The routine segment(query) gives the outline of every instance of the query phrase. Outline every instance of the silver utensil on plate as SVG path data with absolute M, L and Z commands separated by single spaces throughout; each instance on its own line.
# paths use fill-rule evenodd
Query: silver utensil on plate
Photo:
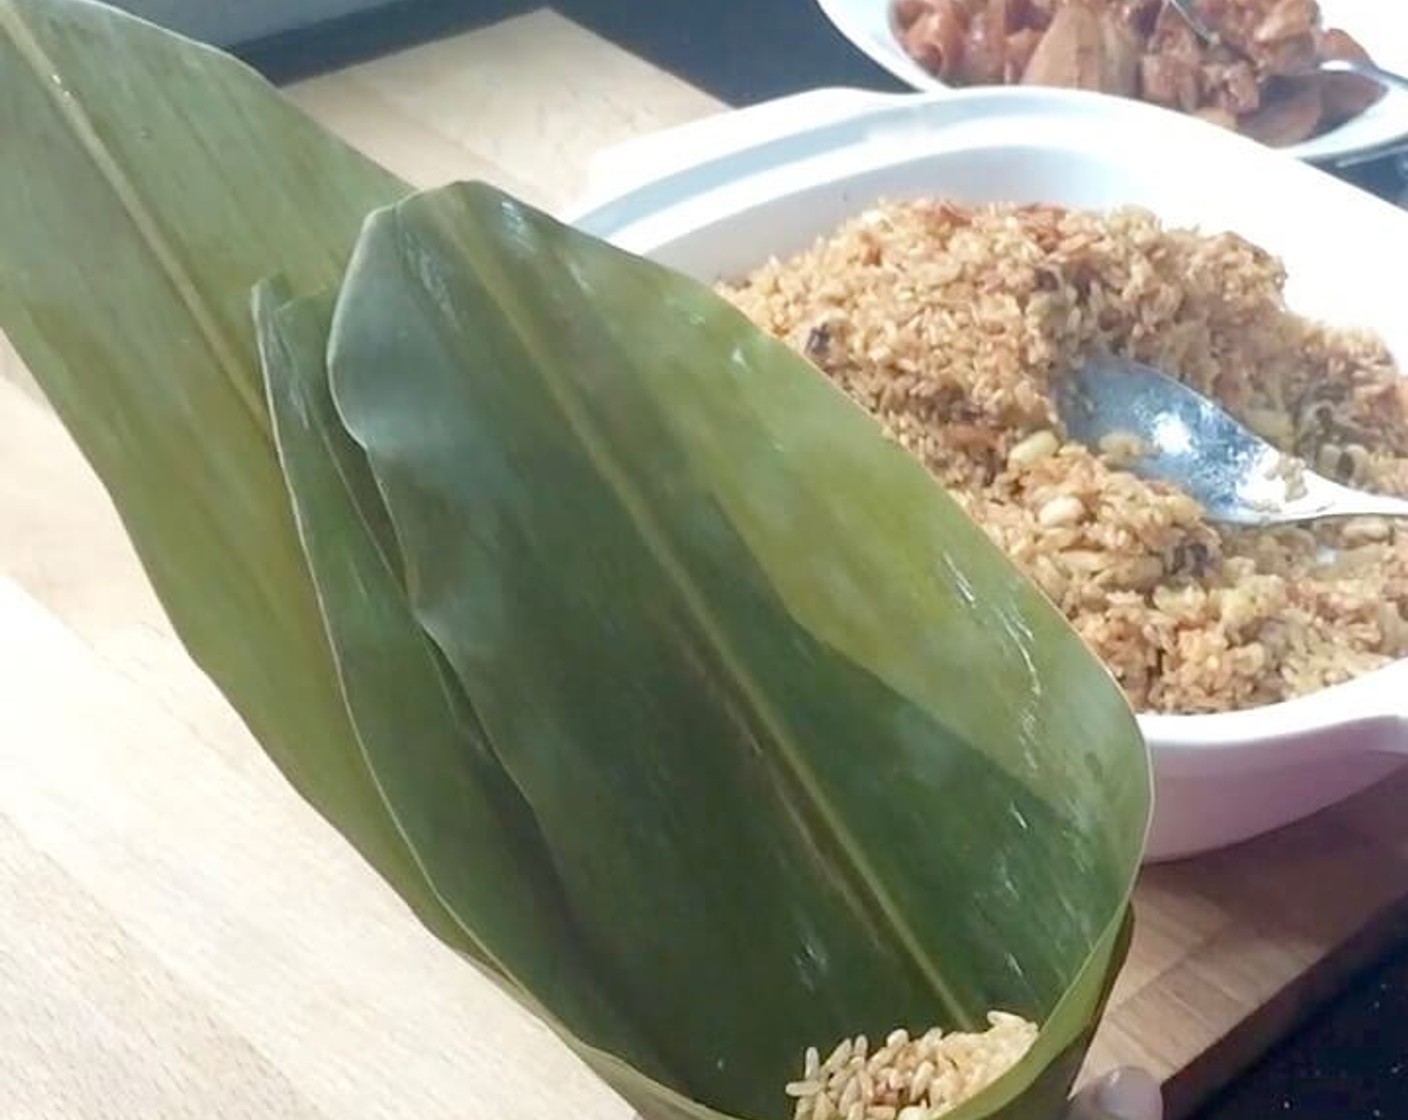
M 1165 0 L 1166 6 L 1173 9 L 1193 31 L 1197 37 L 1205 43 L 1212 43 L 1218 41 L 1218 34 L 1202 18 L 1193 6 L 1193 0 Z
M 1352 516 L 1408 517 L 1408 501 L 1354 490 L 1317 475 L 1249 430 L 1205 396 L 1149 366 L 1103 355 L 1090 360 L 1056 386 L 1056 408 L 1071 438 L 1097 451 L 1118 448 L 1121 464 L 1137 475 L 1174 484 L 1199 503 L 1211 519 L 1233 524 L 1264 526 Z
M 1312 72 L 1353 74 L 1373 81 L 1384 87 L 1402 92 L 1408 92 L 1408 77 L 1386 69 L 1366 60 L 1343 58 L 1332 58 L 1322 60 L 1312 68 Z
M 1408 77 L 1386 69 L 1368 61 L 1355 59 L 1326 59 L 1307 70 L 1306 74 L 1317 72 L 1354 74 L 1375 82 L 1388 89 L 1408 92 Z M 1218 42 L 1220 38 L 1216 30 L 1208 25 L 1195 9 L 1193 0 L 1165 0 L 1166 5 L 1172 8 L 1204 43 Z

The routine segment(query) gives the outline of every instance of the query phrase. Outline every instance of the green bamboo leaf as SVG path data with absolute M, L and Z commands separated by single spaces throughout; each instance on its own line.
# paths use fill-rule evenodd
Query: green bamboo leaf
M 356 751 L 272 445 L 249 315 L 249 290 L 261 276 L 282 271 L 299 290 L 318 290 L 336 283 L 366 211 L 403 195 L 408 188 L 313 125 L 252 73 L 229 58 L 103 6 L 78 0 L 0 0 L 0 261 L 0 322 L 114 500 L 158 595 L 183 641 L 300 793 L 333 822 L 435 930 L 455 943 L 459 932 L 426 887 Z
M 988 1091 L 951 1112 L 944 1120 L 1059 1120 L 1064 1115 L 1070 1090 L 1079 1072 L 1119 973 L 1127 957 L 1133 934 L 1134 916 L 1130 907 L 1096 944 L 1090 958 L 1052 1014 L 1027 1059 L 1009 1076 Z
M 1148 764 L 1118 692 L 1063 623 L 913 464 L 808 367 L 695 284 L 601 246 L 483 188 L 435 193 L 377 216 L 364 233 L 330 341 L 340 415 L 371 459 L 332 423 L 322 348 L 330 297 L 289 303 L 290 292 L 336 291 L 364 213 L 402 198 L 408 188 L 313 127 L 230 59 L 83 0 L 0 0 L 0 260 L 0 319 L 112 495 L 178 632 L 300 792 L 341 829 L 439 935 L 479 964 L 653 1120 L 781 1115 L 780 1089 L 808 1044 L 897 1025 L 972 1024 L 996 1004 L 1042 1019 L 1045 1030 L 1025 1063 L 954 1119 L 1048 1120 L 1059 1108 L 1127 945 L 1127 896 L 1148 815 Z M 289 283 L 259 290 L 269 411 L 247 293 L 274 272 Z
M 339 297 L 329 353 L 333 395 L 351 435 L 366 448 L 402 547 L 414 610 L 455 671 L 497 755 L 536 815 L 578 922 L 629 1011 L 661 1049 L 679 1091 L 710 1107 L 748 1117 L 779 1113 L 779 1089 L 806 1046 L 901 1025 L 971 1026 L 998 1006 L 1045 1022 L 1037 1051 L 971 1115 L 1022 1115 L 1072 1071 L 1056 1057 L 1079 1048 L 1106 991 L 1149 816 L 1149 768 L 1134 719 L 1116 686 L 1061 618 L 905 452 L 801 359 L 698 284 L 585 237 L 490 189 L 476 186 L 429 192 L 376 214 L 365 227 Z
M 293 301 L 281 279 L 257 286 L 254 301 L 265 389 L 291 499 L 359 740 L 373 752 L 369 761 L 390 802 L 404 810 L 403 833 L 450 913 L 496 932 L 468 930 L 475 960 L 510 982 L 508 992 L 545 1021 L 606 1081 L 629 1099 L 649 1101 L 652 1117 L 685 1120 L 723 1120 L 667 1087 L 652 1045 L 621 1020 L 596 989 L 599 965 L 584 958 L 582 944 L 563 928 L 569 921 L 556 898 L 539 881 L 544 865 L 527 866 L 505 843 L 518 830 L 505 821 L 501 833 L 489 821 L 500 809 L 465 780 L 480 771 L 487 743 L 452 674 L 412 615 L 404 589 L 400 550 L 364 454 L 338 422 L 327 384 L 324 356 L 334 304 L 332 293 Z M 481 778 L 503 798 L 502 770 Z M 551 1008 L 539 1003 L 537 993 L 551 999 Z
M 403 587 L 399 551 L 365 457 L 337 420 L 327 383 L 324 355 L 334 306 L 332 294 L 290 301 L 280 285 L 259 286 L 254 301 L 266 391 L 285 478 L 348 707 L 368 764 L 407 843 L 445 908 L 457 917 L 478 958 L 522 992 L 552 994 L 551 1014 L 567 1028 L 658 1072 L 644 1038 L 635 1035 L 600 991 L 598 973 L 571 928 L 541 837 L 521 797 L 502 771 L 457 683 L 412 615 Z

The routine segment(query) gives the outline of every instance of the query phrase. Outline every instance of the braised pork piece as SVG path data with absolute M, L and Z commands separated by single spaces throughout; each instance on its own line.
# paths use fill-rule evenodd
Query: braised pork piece
M 1324 28 L 1316 0 L 1194 0 L 1198 12 L 1219 37 L 1215 44 L 1202 43 L 1185 21 L 1161 0 L 897 0 L 892 11 L 897 32 L 907 52 L 930 73 L 950 85 L 1021 84 L 1076 88 L 1141 99 L 1198 116 L 1279 147 L 1299 143 L 1357 116 L 1383 96 L 1379 85 L 1352 75 L 1305 74 L 1314 64 L 1329 58 L 1369 58 L 1367 51 L 1344 30 Z

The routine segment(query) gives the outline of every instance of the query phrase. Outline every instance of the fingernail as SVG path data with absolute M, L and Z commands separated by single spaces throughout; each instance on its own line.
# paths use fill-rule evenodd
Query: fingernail
M 1114 1072 L 1100 1087 L 1094 1100 L 1101 1113 L 1113 1120 L 1162 1120 L 1163 1109 L 1160 1089 L 1153 1077 L 1143 1070 L 1134 1069 L 1122 1070 Z

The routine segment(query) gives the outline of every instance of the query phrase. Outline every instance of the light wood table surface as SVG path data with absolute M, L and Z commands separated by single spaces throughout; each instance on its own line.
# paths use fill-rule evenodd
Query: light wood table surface
M 288 789 L 218 694 L 186 658 L 157 604 L 105 495 L 11 352 L 0 348 L 0 934 L 0 1120 L 275 1120 L 626 1119 L 629 1111 L 535 1023 L 426 934 L 347 846 Z M 1345 973 L 1401 932 L 1408 889 L 1408 784 L 1399 779 L 1299 827 L 1214 858 L 1149 871 L 1139 891 L 1137 943 L 1092 1056 L 1092 1069 L 1135 1060 L 1164 1077 L 1176 1115 L 1245 1062 Z M 549 209 L 568 205 L 584 187 L 587 162 L 599 148 L 722 110 L 715 100 L 546 11 L 292 86 L 290 97 L 355 145 L 419 186 L 482 177 Z

